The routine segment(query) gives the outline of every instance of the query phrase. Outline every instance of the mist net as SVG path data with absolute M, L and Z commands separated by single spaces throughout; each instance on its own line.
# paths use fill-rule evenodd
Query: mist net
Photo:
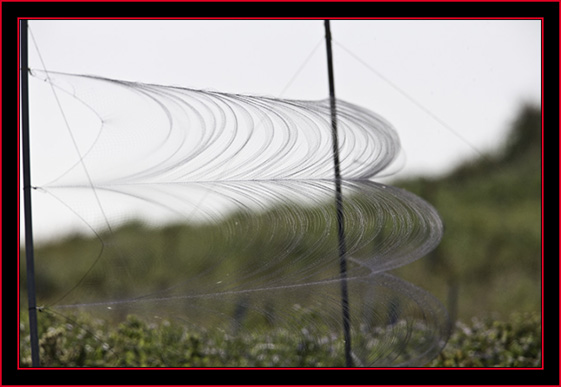
M 400 146 L 396 129 L 374 112 L 337 99 L 337 116 L 346 268 L 345 279 L 341 275 L 341 255 L 336 200 L 330 101 L 300 101 L 241 95 L 33 70 L 32 75 L 54 91 L 64 119 L 47 129 L 55 133 L 48 154 L 52 156 L 48 176 L 35 176 L 34 199 L 56 214 L 73 217 L 75 230 L 64 251 L 41 249 L 37 255 L 38 305 L 58 316 L 74 316 L 80 312 L 117 323 L 132 314 L 147 320 L 173 321 L 197 332 L 218 333 L 232 340 L 238 338 L 241 354 L 261 349 L 271 351 L 287 344 L 287 336 L 295 343 L 278 365 L 295 367 L 304 342 L 325 354 L 325 366 L 345 366 L 345 351 L 350 351 L 353 366 L 371 367 L 424 365 L 441 351 L 448 336 L 447 312 L 432 295 L 386 272 L 418 259 L 430 252 L 440 241 L 443 226 L 435 209 L 417 196 L 400 189 L 375 182 L 374 178 L 391 170 L 399 160 Z M 65 269 L 57 283 L 44 276 L 58 266 Z M 342 313 L 342 303 L 347 302 L 347 328 Z M 343 281 L 348 294 L 343 302 Z

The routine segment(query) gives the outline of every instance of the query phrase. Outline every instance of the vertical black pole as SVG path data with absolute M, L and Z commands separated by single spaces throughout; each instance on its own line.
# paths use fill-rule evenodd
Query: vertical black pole
M 20 20 L 20 56 L 21 78 L 21 97 L 22 149 L 24 204 L 25 220 L 26 261 L 27 271 L 27 285 L 29 317 L 30 335 L 32 367 L 40 367 L 37 322 L 37 317 L 35 281 L 33 236 L 32 223 L 31 200 L 30 161 L 29 138 L 29 100 L 28 77 L 28 35 L 27 20 Z
M 334 169 L 335 175 L 336 201 L 336 207 L 338 230 L 341 288 L 341 292 L 342 310 L 346 367 L 352 367 L 353 363 L 351 353 L 350 314 L 347 283 L 347 256 L 344 226 L 343 201 L 342 195 L 340 167 L 337 126 L 336 105 L 334 82 L 330 24 L 329 20 L 325 20 L 326 41 L 330 99 L 332 129 Z

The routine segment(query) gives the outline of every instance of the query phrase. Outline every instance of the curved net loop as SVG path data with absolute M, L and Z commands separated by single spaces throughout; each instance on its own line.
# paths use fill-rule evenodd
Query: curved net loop
M 51 210 L 71 215 L 81 227 L 80 247 L 56 259 L 69 270 L 63 282 L 38 288 L 42 303 L 63 314 L 83 311 L 118 322 L 130 313 L 150 318 L 170 318 L 197 329 L 220 331 L 228 335 L 275 336 L 297 335 L 326 349 L 335 367 L 343 362 L 340 273 L 329 101 L 295 101 L 113 80 L 99 77 L 35 71 L 31 74 L 48 82 L 56 91 L 65 110 L 65 126 L 72 136 L 76 151 L 56 165 L 37 191 Z M 433 206 L 409 192 L 373 181 L 374 177 L 391 170 L 399 160 L 400 148 L 397 132 L 387 121 L 367 109 L 337 100 L 345 234 L 348 264 L 347 274 L 353 361 L 356 366 L 421 366 L 440 352 L 448 337 L 447 311 L 428 293 L 385 272 L 425 256 L 439 244 L 444 227 Z M 37 260 L 38 272 L 50 270 L 52 262 L 48 252 Z

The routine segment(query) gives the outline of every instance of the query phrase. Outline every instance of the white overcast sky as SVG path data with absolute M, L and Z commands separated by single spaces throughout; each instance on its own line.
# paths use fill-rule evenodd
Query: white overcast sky
M 399 133 L 406 158 L 404 167 L 397 176 L 444 173 L 462 160 L 477 156 L 476 148 L 481 152 L 499 145 L 523 101 L 541 105 L 541 20 L 331 20 L 337 97 L 362 106 L 381 115 L 394 125 Z M 34 38 L 30 39 L 29 60 L 31 68 L 91 75 L 142 82 L 239 93 L 298 99 L 323 99 L 328 97 L 327 70 L 323 20 L 32 20 L 28 23 Z M 31 77 L 31 141 L 33 160 L 32 183 L 40 184 L 42 174 L 48 166 L 49 152 L 55 139 L 48 135 L 48 128 L 33 128 L 34 109 L 41 109 L 39 101 L 50 98 L 48 89 Z

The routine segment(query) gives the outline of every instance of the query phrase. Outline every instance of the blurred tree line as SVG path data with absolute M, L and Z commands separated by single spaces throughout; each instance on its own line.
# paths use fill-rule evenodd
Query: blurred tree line
M 541 199 L 542 185 L 542 124 L 540 107 L 525 104 L 520 111 L 504 144 L 476 159 L 467 161 L 445 176 L 436 178 L 420 178 L 397 182 L 394 184 L 419 195 L 435 206 L 443 220 L 445 229 L 441 244 L 429 256 L 398 270 L 401 276 L 432 292 L 446 303 L 452 318 L 466 319 L 475 316 L 492 316 L 505 318 L 512 312 L 541 312 L 542 229 Z

